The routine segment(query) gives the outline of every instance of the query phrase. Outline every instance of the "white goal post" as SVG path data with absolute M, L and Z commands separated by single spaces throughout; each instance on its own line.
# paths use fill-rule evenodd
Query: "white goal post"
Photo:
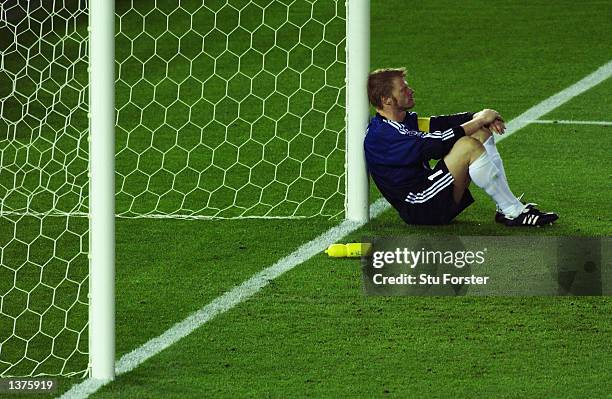
M 349 0 L 347 4 L 347 40 L 346 119 L 347 123 L 346 132 L 346 182 L 345 205 L 345 218 L 366 223 L 369 219 L 369 187 L 363 147 L 363 141 L 369 114 L 369 107 L 367 95 L 367 78 L 370 66 L 370 14 L 369 1 Z
M 110 380 L 114 378 L 115 348 L 115 295 L 114 291 L 115 277 L 115 135 L 115 61 L 114 52 L 115 22 L 114 1 L 100 0 L 90 0 L 89 27 L 90 35 L 89 80 L 90 94 L 89 105 L 90 147 L 89 168 L 90 190 L 89 195 L 90 233 L 89 237 L 90 277 L 89 339 L 90 377 L 95 379 Z

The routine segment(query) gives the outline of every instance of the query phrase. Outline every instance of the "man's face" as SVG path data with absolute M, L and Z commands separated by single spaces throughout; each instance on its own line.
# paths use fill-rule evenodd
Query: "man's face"
M 415 103 L 413 96 L 414 92 L 407 84 L 407 83 L 403 77 L 396 77 L 394 80 L 394 87 L 392 93 L 392 106 L 401 110 L 408 110 L 414 107 Z

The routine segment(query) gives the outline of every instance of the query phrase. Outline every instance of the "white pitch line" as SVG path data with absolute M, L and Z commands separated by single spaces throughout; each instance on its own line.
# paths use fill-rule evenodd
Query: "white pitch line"
M 541 119 L 530 121 L 530 123 L 539 124 L 567 124 L 590 125 L 597 125 L 610 126 L 612 125 L 612 121 L 590 121 L 568 120 L 544 120 Z
M 127 373 L 137 367 L 145 361 L 177 342 L 216 316 L 229 310 L 235 306 L 251 297 L 276 278 L 324 250 L 328 245 L 337 241 L 364 225 L 365 223 L 350 221 L 343 222 L 301 246 L 295 251 L 214 300 L 165 332 L 120 358 L 116 363 L 115 370 L 117 376 Z M 514 133 L 534 120 L 604 80 L 600 75 L 604 74 L 607 78 L 612 72 L 612 60 L 610 62 L 577 83 L 534 106 L 507 124 L 508 129 L 506 134 L 498 137 L 502 139 Z M 104 380 L 88 379 L 83 382 L 75 385 L 61 396 L 62 399 L 84 399 L 112 381 Z M 375 218 L 391 206 L 382 197 L 370 206 L 371 219 Z M 602 68 L 608 72 L 602 73 Z
M 517 131 L 548 113 L 571 99 L 604 81 L 612 75 L 612 60 L 574 84 L 546 99 L 515 118 L 506 125 L 507 130 L 505 134 L 500 136 L 495 136 L 496 142 L 506 139 Z

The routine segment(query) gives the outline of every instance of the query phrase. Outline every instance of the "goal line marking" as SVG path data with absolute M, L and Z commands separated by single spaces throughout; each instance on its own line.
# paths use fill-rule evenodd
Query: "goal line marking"
M 537 120 L 530 121 L 530 123 L 537 124 L 563 124 L 592 125 L 612 126 L 612 121 L 590 121 L 568 120 L 545 120 L 539 119 Z
M 242 302 L 248 299 L 268 285 L 270 281 L 308 260 L 325 249 L 328 245 L 337 241 L 364 225 L 362 222 L 344 221 L 314 239 L 302 245 L 295 251 L 259 272 L 238 286 L 225 293 L 161 334 L 129 353 L 122 356 L 115 364 L 115 370 L 117 376 L 127 373 L 189 334 L 218 315 L 227 311 Z M 498 137 L 504 139 L 540 117 L 604 80 L 612 74 L 612 60 L 602 67 L 575 84 L 534 106 L 508 123 L 508 129 L 506 134 Z M 60 397 L 64 399 L 83 399 L 94 393 L 111 381 L 90 378 L 75 385 Z M 391 207 L 382 197 L 370 206 L 371 219 L 375 218 Z

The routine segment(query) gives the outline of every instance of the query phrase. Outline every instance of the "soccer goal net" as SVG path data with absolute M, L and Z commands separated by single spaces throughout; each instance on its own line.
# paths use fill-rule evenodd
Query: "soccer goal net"
M 183 0 L 179 1 L 121 0 L 115 1 L 115 210 L 118 217 L 215 219 L 257 217 L 266 218 L 341 217 L 345 212 L 347 16 L 344 0 Z M 45 374 L 76 375 L 88 370 L 88 329 L 90 228 L 89 221 L 90 116 L 99 111 L 90 106 L 90 52 L 90 4 L 98 0 L 4 0 L 0 4 L 0 376 Z M 355 27 L 368 36 L 368 26 Z M 363 112 L 363 103 L 354 107 Z
M 344 212 L 345 22 L 344 1 L 241 1 L 205 1 L 155 2 L 151 1 L 117 2 L 116 60 L 117 64 L 117 207 L 119 215 L 130 216 L 222 217 L 255 217 L 335 216 Z

